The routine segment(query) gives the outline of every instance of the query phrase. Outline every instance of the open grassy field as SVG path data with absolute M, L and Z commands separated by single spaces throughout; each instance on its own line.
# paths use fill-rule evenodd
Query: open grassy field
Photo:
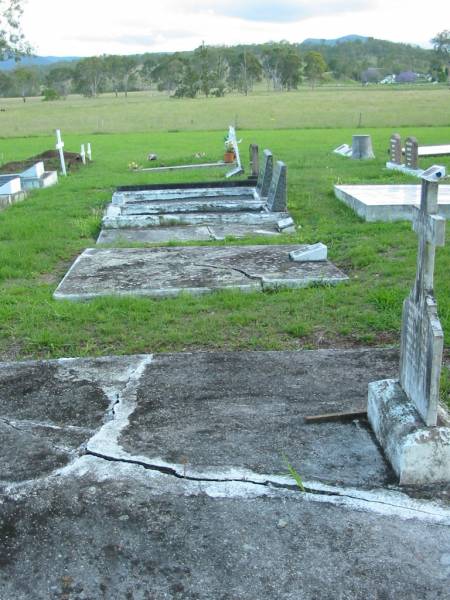
M 15 136 L 46 135 L 57 127 L 68 133 L 119 133 L 184 130 L 221 130 L 234 123 L 241 129 L 337 128 L 372 127 L 429 126 L 450 126 L 450 92 L 446 87 L 434 86 L 398 87 L 393 89 L 386 86 L 348 87 L 327 86 L 315 89 L 304 87 L 295 92 L 281 93 L 259 91 L 246 97 L 242 95 L 228 95 L 223 98 L 174 99 L 165 94 L 153 92 L 130 93 L 127 99 L 105 94 L 93 100 L 79 96 L 71 96 L 65 101 L 43 102 L 41 98 L 32 98 L 23 103 L 21 99 L 0 99 L 0 108 L 4 108 L 6 112 L 0 112 L 0 136 Z
M 282 349 L 390 345 L 399 343 L 401 305 L 414 279 L 417 241 L 409 223 L 367 224 L 333 197 L 333 183 L 378 183 L 389 182 L 418 183 L 415 179 L 383 169 L 391 128 L 364 128 L 373 138 L 376 161 L 356 162 L 333 155 L 330 151 L 342 142 L 350 142 L 354 128 L 274 130 L 268 114 L 255 114 L 254 120 L 267 126 L 259 130 L 240 130 L 244 157 L 249 143 L 267 147 L 288 164 L 289 208 L 300 228 L 296 235 L 286 236 L 285 243 L 322 241 L 329 246 L 330 259 L 350 276 L 349 283 L 335 287 L 318 287 L 265 294 L 218 293 L 198 298 L 186 296 L 167 300 L 102 298 L 86 303 L 54 302 L 52 293 L 74 259 L 86 248 L 94 245 L 103 211 L 116 185 L 170 181 L 202 180 L 206 172 L 150 174 L 129 172 L 127 166 L 131 160 L 143 164 L 147 153 L 155 151 L 166 165 L 191 160 L 195 152 L 206 152 L 206 160 L 220 160 L 227 118 L 223 116 L 214 131 L 145 132 L 151 125 L 142 117 L 142 133 L 87 135 L 68 133 L 64 136 L 67 150 L 77 151 L 81 142 L 92 142 L 94 163 L 65 178 L 54 188 L 36 191 L 25 201 L 0 212 L 0 356 L 4 359 L 118 354 L 205 349 Z M 10 119 L 13 110 L 32 122 L 34 111 L 63 110 L 67 131 L 90 131 L 89 121 L 71 120 L 71 100 L 55 105 L 10 102 L 14 108 L 7 111 L 8 135 L 23 124 L 18 118 Z M 447 357 L 450 344 L 450 244 L 437 252 L 436 293 L 446 337 Z M 0 139 L 0 152 L 4 161 L 23 159 L 55 146 L 53 135 L 29 137 L 11 137 Z M 443 127 L 394 128 L 404 135 L 415 135 L 423 143 L 450 142 L 450 125 Z M 121 118 L 115 116 L 117 129 L 139 127 L 122 108 Z M 186 113 L 193 111 L 190 101 L 172 105 L 169 100 L 155 100 L 173 107 L 186 107 Z M 234 243 L 267 243 L 268 239 L 249 238 Z M 450 394 L 450 378 L 446 372 L 444 391 Z M 27 130 L 26 134 L 38 134 L 41 124 Z M 438 160 L 450 170 L 450 156 Z M 200 127 L 204 116 L 197 107 L 196 118 Z M 442 111 L 429 108 L 436 118 L 443 119 Z M 224 174 L 208 172 L 207 177 L 220 179 Z M 105 99 L 105 105 L 113 106 L 115 99 Z M 283 111 L 278 104 L 272 109 L 281 115 Z M 422 161 L 425 166 L 433 163 L 433 159 Z M 79 98 L 80 106 L 90 102 Z M 211 124 L 210 112 L 204 118 Z M 314 97 L 306 93 L 298 98 Z

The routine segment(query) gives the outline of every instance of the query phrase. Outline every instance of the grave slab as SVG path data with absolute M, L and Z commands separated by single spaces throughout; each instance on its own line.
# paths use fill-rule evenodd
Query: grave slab
M 13 434 L 0 482 L 1 563 L 0 596 L 12 600 L 87 600 L 91 598 L 132 598 L 136 600 L 174 598 L 219 598 L 305 600 L 327 600 L 331 598 L 404 600 L 445 598 L 450 574 L 449 509 L 443 502 L 427 500 L 430 490 L 416 491 L 416 499 L 401 492 L 364 421 L 307 425 L 302 419 L 307 414 L 364 408 L 368 381 L 394 375 L 398 357 L 395 349 L 345 351 L 192 353 L 0 364 L 0 419 Z M 78 427 L 83 434 L 64 465 L 46 461 L 56 448 L 33 448 L 45 435 L 44 428 L 64 431 L 57 445 L 69 444 L 68 429 Z M 305 492 L 300 492 L 287 470 L 281 451 L 304 478 Z M 22 460 L 20 473 L 15 471 L 16 456 Z
M 193 241 L 220 241 L 224 240 L 228 237 L 240 238 L 252 235 L 261 236 L 278 236 L 282 234 L 273 227 L 268 226 L 264 228 L 258 225 L 250 226 L 244 226 L 237 224 L 226 225 L 182 226 L 124 229 L 102 229 L 96 244 L 105 244 L 112 245 L 117 244 L 122 245 L 126 243 L 159 243 Z
M 443 156 L 450 155 L 450 144 L 444 144 L 440 145 L 436 145 L 418 146 L 418 154 L 420 157 L 424 157 Z M 405 150 L 403 148 L 403 153 Z
M 347 276 L 328 261 L 316 262 L 294 262 L 290 260 L 289 253 L 302 247 L 289 245 L 270 245 L 266 246 L 223 246 L 175 247 L 88 249 L 77 259 L 54 293 L 54 298 L 60 300 L 86 300 L 101 296 L 115 295 L 160 297 L 173 296 L 186 292 L 193 294 L 201 294 L 224 289 L 235 289 L 243 291 L 264 291 L 272 289 L 305 287 L 314 283 L 335 284 L 346 280 Z
M 365 220 L 370 222 L 381 221 L 413 220 L 415 210 L 420 204 L 421 185 L 335 185 L 334 189 L 336 197 L 354 210 L 356 214 Z M 447 219 L 450 219 L 450 185 L 440 185 L 438 203 L 438 214 Z

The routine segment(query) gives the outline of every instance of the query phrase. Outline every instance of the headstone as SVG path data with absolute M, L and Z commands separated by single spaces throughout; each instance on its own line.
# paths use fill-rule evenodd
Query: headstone
M 370 135 L 352 135 L 352 159 L 364 160 L 371 159 L 375 158 L 372 147 L 372 141 Z
M 259 173 L 257 184 L 257 188 L 261 197 L 267 197 L 268 195 L 273 173 L 273 156 L 270 150 L 265 149 L 263 153 L 263 164 L 261 169 Z
M 61 136 L 61 132 L 58 128 L 56 131 L 56 135 L 57 141 L 56 148 L 59 152 L 62 173 L 66 176 L 67 174 L 64 155 L 64 143 L 62 140 Z
M 414 137 L 407 137 L 405 144 L 405 164 L 407 168 L 414 170 L 418 169 L 418 140 Z
M 421 204 L 414 221 L 414 228 L 419 237 L 416 280 L 413 288 L 403 307 L 400 358 L 400 380 L 388 379 L 369 383 L 367 412 L 369 421 L 377 438 L 399 479 L 400 484 L 417 485 L 440 483 L 450 483 L 450 421 L 444 409 L 439 408 L 439 383 L 443 350 L 443 331 L 438 318 L 436 302 L 433 295 L 435 247 L 444 245 L 445 231 L 445 220 L 437 214 L 438 183 L 441 173 L 439 167 L 432 167 L 422 174 Z
M 92 162 L 92 153 L 91 144 L 89 143 L 87 143 L 87 156 L 90 162 L 91 160 Z
M 283 212 L 287 210 L 287 166 L 281 161 L 277 161 L 273 174 L 267 198 L 267 205 L 270 211 L 275 212 Z
M 402 148 L 401 137 L 397 132 L 391 136 L 390 141 L 390 162 L 399 165 L 403 164 L 402 163 Z
M 259 173 L 259 148 L 257 144 L 251 144 L 249 149 L 250 153 L 250 158 L 251 176 L 254 177 L 258 177 Z
M 85 145 L 83 144 L 81 144 L 80 154 L 82 161 L 82 162 L 85 166 L 86 162 L 86 156 Z
M 438 205 L 438 183 L 427 175 L 423 174 L 420 210 L 416 214 L 413 227 L 419 237 L 416 280 L 413 288 L 403 307 L 400 367 L 400 383 L 402 388 L 428 426 L 436 426 L 439 397 L 439 386 L 443 349 L 443 331 L 437 315 L 437 308 L 433 293 L 433 286 L 435 255 L 435 246 L 443 246 L 445 242 L 445 220 L 437 215 Z

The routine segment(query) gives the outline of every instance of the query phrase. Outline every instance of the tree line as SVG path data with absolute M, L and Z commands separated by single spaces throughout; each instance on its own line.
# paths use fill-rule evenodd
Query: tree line
M 232 91 L 246 95 L 252 92 L 256 84 L 265 85 L 268 90 L 283 91 L 295 90 L 302 84 L 314 86 L 324 81 L 345 81 L 376 82 L 389 74 L 415 71 L 438 81 L 445 81 L 448 77 L 450 57 L 450 31 L 444 30 L 433 39 L 434 50 L 369 38 L 331 44 L 325 40 L 299 44 L 285 42 L 221 47 L 201 45 L 192 52 L 182 52 L 128 56 L 107 55 L 85 58 L 69 63 L 60 63 L 51 67 L 32 67 L 18 66 L 14 71 L 0 71 L 0 96 L 21 96 L 24 100 L 31 95 L 42 95 L 47 100 L 64 98 L 72 92 L 93 98 L 104 92 L 127 95 L 130 90 L 158 89 L 175 97 L 222 96 Z

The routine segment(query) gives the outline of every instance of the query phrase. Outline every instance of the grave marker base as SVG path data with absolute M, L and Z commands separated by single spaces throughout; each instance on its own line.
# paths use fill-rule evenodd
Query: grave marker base
M 418 412 L 401 387 L 398 380 L 388 379 L 370 383 L 368 397 L 368 419 L 375 434 L 387 457 L 399 478 L 401 485 L 417 485 L 450 482 L 450 426 L 443 426 L 429 427 L 425 426 Z

